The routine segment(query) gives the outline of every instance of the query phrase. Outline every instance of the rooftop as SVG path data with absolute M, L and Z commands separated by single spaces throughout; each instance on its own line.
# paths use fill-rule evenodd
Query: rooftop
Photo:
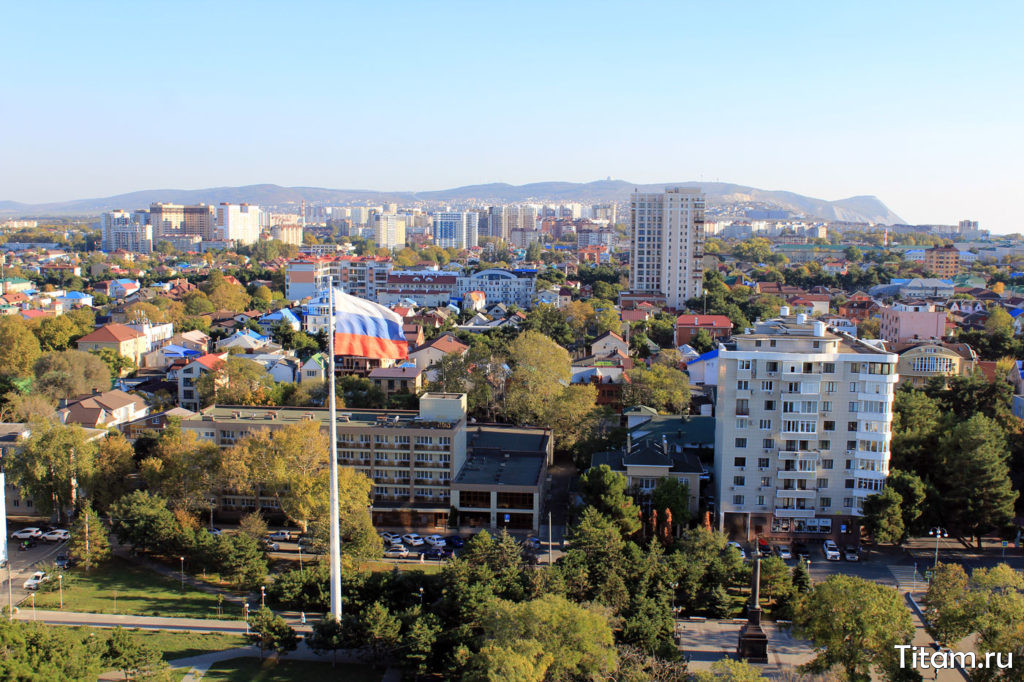
M 268 425 L 278 425 L 311 420 L 326 423 L 329 419 L 329 410 L 324 408 L 278 407 L 265 407 L 217 405 L 202 409 L 196 417 L 185 421 L 185 425 L 202 421 L 226 424 L 251 424 L 255 422 Z M 455 424 L 451 422 L 421 419 L 417 411 L 401 410 L 363 410 L 343 409 L 338 411 L 338 423 L 348 426 L 383 427 L 412 427 L 446 429 L 452 428 Z
M 468 458 L 453 482 L 454 484 L 475 485 L 534 486 L 539 484 L 544 473 L 550 435 L 543 430 L 495 426 L 479 426 L 468 433 Z

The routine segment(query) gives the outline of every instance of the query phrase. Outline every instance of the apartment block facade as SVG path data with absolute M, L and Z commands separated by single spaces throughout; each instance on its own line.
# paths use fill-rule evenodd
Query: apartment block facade
M 952 246 L 936 246 L 926 250 L 924 254 L 924 263 L 926 270 L 930 271 L 940 278 L 947 279 L 953 278 L 959 273 L 960 251 Z
M 221 203 L 217 208 L 217 216 L 216 229 L 219 240 L 233 242 L 242 245 L 251 245 L 259 241 L 262 227 L 269 222 L 265 214 L 259 207 L 246 204 L 237 204 Z
M 333 280 L 345 293 L 376 301 L 378 290 L 386 287 L 388 275 L 392 268 L 392 262 L 386 258 L 351 256 L 341 256 L 329 257 L 325 256 L 294 259 L 288 263 L 286 271 L 286 298 L 295 301 L 316 296 L 327 288 L 328 281 Z
M 478 223 L 479 215 L 475 212 L 444 212 L 433 215 L 433 236 L 434 244 L 443 248 L 465 249 L 477 246 L 478 242 Z
M 676 187 L 667 189 L 662 193 L 646 193 L 634 192 L 631 199 L 631 261 L 630 286 L 632 291 L 663 295 L 669 308 L 682 310 L 686 300 L 700 295 L 703 290 L 704 216 L 705 198 L 700 189 Z
M 734 337 L 735 349 L 719 352 L 715 444 L 716 525 L 738 540 L 752 540 L 756 537 L 809 541 L 828 537 L 855 545 L 859 538 L 863 499 L 882 490 L 889 468 L 892 410 L 898 357 L 860 340 L 828 331 L 823 323 L 798 314 L 760 323 L 749 333 Z
M 153 248 L 153 233 L 152 226 L 147 223 L 145 213 L 141 216 L 121 210 L 116 210 L 102 214 L 100 222 L 102 234 L 102 249 L 106 252 L 121 250 L 137 253 L 151 253 Z

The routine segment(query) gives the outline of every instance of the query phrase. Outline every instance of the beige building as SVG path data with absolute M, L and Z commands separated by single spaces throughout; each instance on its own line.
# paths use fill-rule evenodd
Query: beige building
M 700 295 L 703 290 L 703 258 L 705 197 L 698 188 L 667 188 L 664 193 L 646 193 L 634 192 L 631 199 L 631 250 L 630 291 L 663 295 L 669 308 L 683 310 L 686 300 Z
M 404 247 L 406 243 L 406 223 L 405 216 L 389 213 L 374 215 L 373 225 L 374 233 L 374 240 L 377 246 L 391 249 Z
M 899 356 L 897 368 L 899 385 L 908 384 L 917 388 L 924 387 L 929 380 L 935 377 L 963 376 L 972 374 L 978 367 L 978 356 L 969 345 L 962 343 L 950 343 L 934 341 L 915 342 L 894 344 L 889 349 Z
M 882 490 L 889 468 L 891 427 L 897 356 L 864 341 L 827 331 L 824 323 L 798 315 L 756 324 L 753 333 L 734 336 L 735 348 L 719 352 L 715 445 L 715 477 L 718 526 L 736 539 L 749 540 L 759 537 L 809 541 L 831 537 L 841 544 L 858 542 L 863 499 Z
M 954 277 L 959 273 L 960 251 L 956 248 L 952 246 L 937 246 L 925 250 L 925 257 L 924 261 L 925 269 L 940 278 L 945 279 L 949 279 Z
M 104 349 L 111 349 L 123 356 L 132 359 L 136 364 L 141 366 L 143 355 L 149 351 L 149 340 L 145 333 L 122 324 L 112 323 L 95 330 L 77 340 L 78 350 L 89 351 Z
M 188 206 L 175 204 L 155 203 L 150 206 L 148 214 L 148 221 L 152 228 L 153 237 L 154 241 L 174 237 L 199 236 L 201 240 L 208 241 L 216 239 L 216 210 L 213 206 L 202 204 Z

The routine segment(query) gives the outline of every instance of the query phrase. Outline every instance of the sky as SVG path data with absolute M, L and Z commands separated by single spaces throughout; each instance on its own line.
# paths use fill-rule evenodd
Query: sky
M 141 189 L 206 187 L 263 183 L 386 190 L 427 190 L 490 182 L 587 181 L 611 177 L 639 183 L 718 180 L 830 199 L 874 194 L 908 222 L 950 224 L 967 217 L 998 233 L 1024 231 L 1018 204 L 1024 177 L 1024 42 L 1019 38 L 1024 2 L 630 2 L 515 1 L 169 2 L 87 2 L 5 3 L 0 79 L 0 200 L 43 202 L 112 195 Z

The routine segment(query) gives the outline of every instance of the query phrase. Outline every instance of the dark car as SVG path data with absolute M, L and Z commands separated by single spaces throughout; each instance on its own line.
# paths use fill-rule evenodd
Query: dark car
M 432 559 L 441 560 L 451 558 L 453 554 L 452 550 L 448 547 L 443 548 L 432 547 L 420 553 L 426 559 Z
M 793 545 L 793 555 L 795 556 L 800 560 L 806 561 L 809 557 L 809 552 L 808 548 L 806 544 L 802 542 L 795 542 Z
M 444 538 L 447 546 L 455 548 L 460 548 L 464 546 L 465 542 L 461 536 L 455 535 L 451 535 Z
M 55 558 L 55 564 L 57 568 L 66 569 L 73 567 L 77 562 L 66 552 L 59 552 Z

